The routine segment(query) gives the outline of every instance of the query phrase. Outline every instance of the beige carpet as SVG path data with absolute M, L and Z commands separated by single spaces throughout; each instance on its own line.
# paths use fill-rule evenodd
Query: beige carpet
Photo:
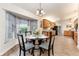
M 54 49 L 54 56 L 79 56 L 79 51 L 74 44 L 74 42 L 72 38 L 63 36 L 56 36 L 55 40 Z M 6 56 L 18 56 L 19 52 L 18 46 L 12 49 L 3 55 Z M 35 52 L 35 56 L 39 56 L 39 50 L 36 50 Z M 43 53 L 45 54 L 42 54 L 42 56 L 47 56 L 47 52 Z M 27 56 L 31 56 L 32 55 L 27 52 L 26 54 Z M 51 55 L 52 57 L 52 52 Z

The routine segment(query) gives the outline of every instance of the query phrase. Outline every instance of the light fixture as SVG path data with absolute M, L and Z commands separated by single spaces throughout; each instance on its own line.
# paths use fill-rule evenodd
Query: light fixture
M 45 12 L 42 7 L 42 6 L 41 2 L 39 5 L 39 9 L 37 9 L 36 14 L 36 15 L 41 17 L 42 16 L 46 13 Z

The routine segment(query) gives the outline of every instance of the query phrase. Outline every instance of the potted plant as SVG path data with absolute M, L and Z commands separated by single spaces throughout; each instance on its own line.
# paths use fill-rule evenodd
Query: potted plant
M 27 24 L 21 24 L 19 27 L 21 33 L 25 33 L 27 30 Z

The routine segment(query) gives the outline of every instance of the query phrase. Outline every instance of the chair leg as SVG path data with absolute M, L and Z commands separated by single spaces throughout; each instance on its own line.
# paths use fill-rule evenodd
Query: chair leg
M 33 54 L 33 48 L 31 51 L 31 54 Z
M 32 53 L 34 57 L 34 49 L 33 47 L 31 55 Z
M 19 51 L 19 56 L 21 56 L 21 48 Z
M 48 50 L 48 56 L 50 56 L 50 50 Z
M 40 47 L 40 55 L 41 57 L 41 53 L 42 49 Z
M 43 54 L 45 50 L 43 49 L 41 49 L 41 51 Z
M 35 45 L 35 40 L 33 40 L 33 44 Z
M 34 47 L 33 49 L 33 57 L 34 55 Z
M 52 55 L 54 55 L 54 46 L 52 44 Z
M 52 55 L 54 55 L 54 50 L 52 48 Z
M 30 54 L 30 49 L 29 52 Z
M 52 55 L 54 55 L 54 48 L 55 36 L 53 41 L 52 48 Z
M 23 51 L 24 55 L 25 57 L 26 55 L 25 50 Z

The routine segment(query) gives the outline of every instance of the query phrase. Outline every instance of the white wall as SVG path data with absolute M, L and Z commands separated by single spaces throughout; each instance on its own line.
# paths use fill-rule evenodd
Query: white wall
M 78 39 L 77 44 L 78 42 L 77 47 L 79 50 L 79 3 L 78 5 Z
M 5 11 L 3 11 L 0 7 L 0 47 L 2 45 L 4 41 L 2 41 L 6 38 L 4 36 L 5 34 Z
M 79 50 L 79 16 L 78 19 L 78 39 L 77 43 L 78 43 L 77 47 Z M 79 14 L 78 13 L 78 15 L 79 15 Z
M 5 29 L 6 21 L 6 17 L 5 10 L 4 9 L 8 10 L 12 12 L 13 12 L 26 16 L 36 19 L 37 19 L 36 16 L 31 13 L 30 12 L 20 8 L 11 4 L 0 4 L 0 55 L 2 55 L 3 54 L 15 45 L 17 44 L 17 43 L 16 39 L 8 42 L 8 43 L 5 44 L 4 41 L 5 43 L 5 33 L 6 27 Z
M 26 16 L 33 18 L 38 19 L 35 15 L 30 12 L 19 7 L 12 4 L 6 3 L 4 4 L 0 4 L 0 7 L 3 9 L 9 10 L 9 11 L 13 12 Z
M 5 19 L 6 21 L 6 16 L 5 12 L 1 7 L 0 9 L 0 55 L 1 55 L 5 52 L 10 48 L 13 47 L 16 42 L 15 41 L 15 40 L 12 41 L 5 44 L 5 32 L 6 28 L 5 27 L 6 23 Z

